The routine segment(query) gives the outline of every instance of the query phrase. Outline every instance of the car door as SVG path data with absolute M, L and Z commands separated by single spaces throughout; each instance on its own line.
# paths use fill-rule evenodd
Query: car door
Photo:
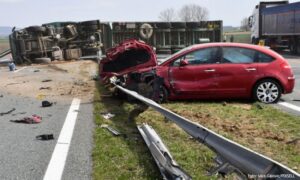
M 199 49 L 188 53 L 183 55 L 172 62 L 169 68 L 169 78 L 172 91 L 176 94 L 183 95 L 201 96 L 206 95 L 212 94 L 216 87 L 215 76 L 217 63 L 220 59 L 220 47 L 210 47 L 212 48 Z M 185 64 L 181 63 L 185 60 Z
M 239 47 L 222 47 L 222 56 L 221 65 L 223 67 L 219 69 L 216 79 L 217 85 L 217 95 L 225 98 L 230 96 L 231 97 L 237 97 L 249 95 L 249 91 L 251 93 L 252 86 L 256 80 L 257 74 L 257 63 L 255 60 L 256 55 L 256 51 L 251 49 Z

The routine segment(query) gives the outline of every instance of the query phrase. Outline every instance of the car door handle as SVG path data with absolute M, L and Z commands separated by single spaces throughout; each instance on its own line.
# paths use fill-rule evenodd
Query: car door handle
M 203 71 L 205 72 L 215 72 L 215 69 L 207 69 L 205 70 Z
M 256 68 L 247 68 L 244 70 L 251 71 L 256 71 Z

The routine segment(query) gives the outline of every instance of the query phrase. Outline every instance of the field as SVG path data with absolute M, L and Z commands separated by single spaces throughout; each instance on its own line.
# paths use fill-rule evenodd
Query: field
M 220 178 L 216 176 L 211 177 L 206 175 L 213 166 L 214 153 L 205 146 L 192 139 L 176 125 L 168 121 L 161 115 L 152 109 L 149 108 L 138 116 L 133 121 L 131 118 L 137 105 L 109 96 L 109 93 L 102 86 L 98 86 L 98 90 L 95 97 L 94 111 L 96 127 L 94 137 L 93 166 L 93 179 L 160 179 L 160 174 L 152 157 L 143 140 L 136 129 L 136 124 L 147 123 L 153 127 L 161 137 L 163 141 L 168 147 L 171 153 L 179 165 L 195 179 L 216 179 Z M 175 102 L 164 103 L 163 106 L 195 122 L 199 123 L 224 136 L 254 150 L 270 157 L 298 171 L 300 170 L 300 141 L 296 139 L 300 137 L 300 123 L 299 118 L 289 115 L 271 107 L 258 103 L 228 101 L 230 102 L 211 102 L 195 101 L 189 102 L 185 101 Z M 126 138 L 121 136 L 115 137 L 105 129 L 101 128 L 101 124 L 107 124 L 125 134 Z M 109 120 L 103 119 L 102 114 L 110 112 L 116 116 Z
M 9 48 L 9 46 L 8 39 L 4 38 L 1 38 L 0 36 L 0 52 L 1 52 Z
M 233 42 L 244 43 L 251 43 L 251 32 L 226 32 L 225 31 L 224 36 L 226 35 L 227 42 L 230 42 L 230 37 L 233 36 Z

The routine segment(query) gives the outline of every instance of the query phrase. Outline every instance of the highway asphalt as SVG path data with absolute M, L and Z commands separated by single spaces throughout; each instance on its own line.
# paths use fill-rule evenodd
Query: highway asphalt
M 300 116 L 300 56 L 284 55 L 284 56 L 288 61 L 291 66 L 295 76 L 295 85 L 293 93 L 285 95 L 282 96 L 281 101 L 279 104 L 275 105 L 277 107 L 285 111 L 294 115 Z M 280 104 L 283 102 L 293 107 L 291 108 Z
M 41 106 L 41 101 L 34 98 L 27 98 L 6 94 L 0 92 L 0 112 L 8 112 L 14 108 L 17 109 L 9 114 L 0 116 L 0 171 L 0 179 L 18 179 L 22 180 L 43 179 L 44 175 L 46 171 L 59 135 L 69 110 L 71 102 L 59 102 L 51 107 L 43 108 Z M 62 177 L 62 179 L 91 179 L 92 164 L 91 153 L 93 145 L 92 138 L 94 125 L 93 120 L 93 107 L 91 103 L 80 104 L 76 123 L 70 147 Z M 35 114 L 42 116 L 42 122 L 38 124 L 25 124 L 10 122 L 10 120 L 15 120 Z M 53 134 L 55 139 L 47 141 L 37 140 L 36 136 L 43 134 Z

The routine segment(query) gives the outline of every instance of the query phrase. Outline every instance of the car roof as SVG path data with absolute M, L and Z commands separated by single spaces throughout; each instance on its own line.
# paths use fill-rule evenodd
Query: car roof
M 266 46 L 262 46 L 250 44 L 242 43 L 230 43 L 222 42 L 218 43 L 219 42 L 215 43 L 211 43 L 197 44 L 191 46 L 191 48 L 192 50 L 204 48 L 219 46 L 224 47 L 236 47 L 247 48 L 256 50 L 260 51 L 277 58 L 282 58 L 282 56 L 277 53 Z

